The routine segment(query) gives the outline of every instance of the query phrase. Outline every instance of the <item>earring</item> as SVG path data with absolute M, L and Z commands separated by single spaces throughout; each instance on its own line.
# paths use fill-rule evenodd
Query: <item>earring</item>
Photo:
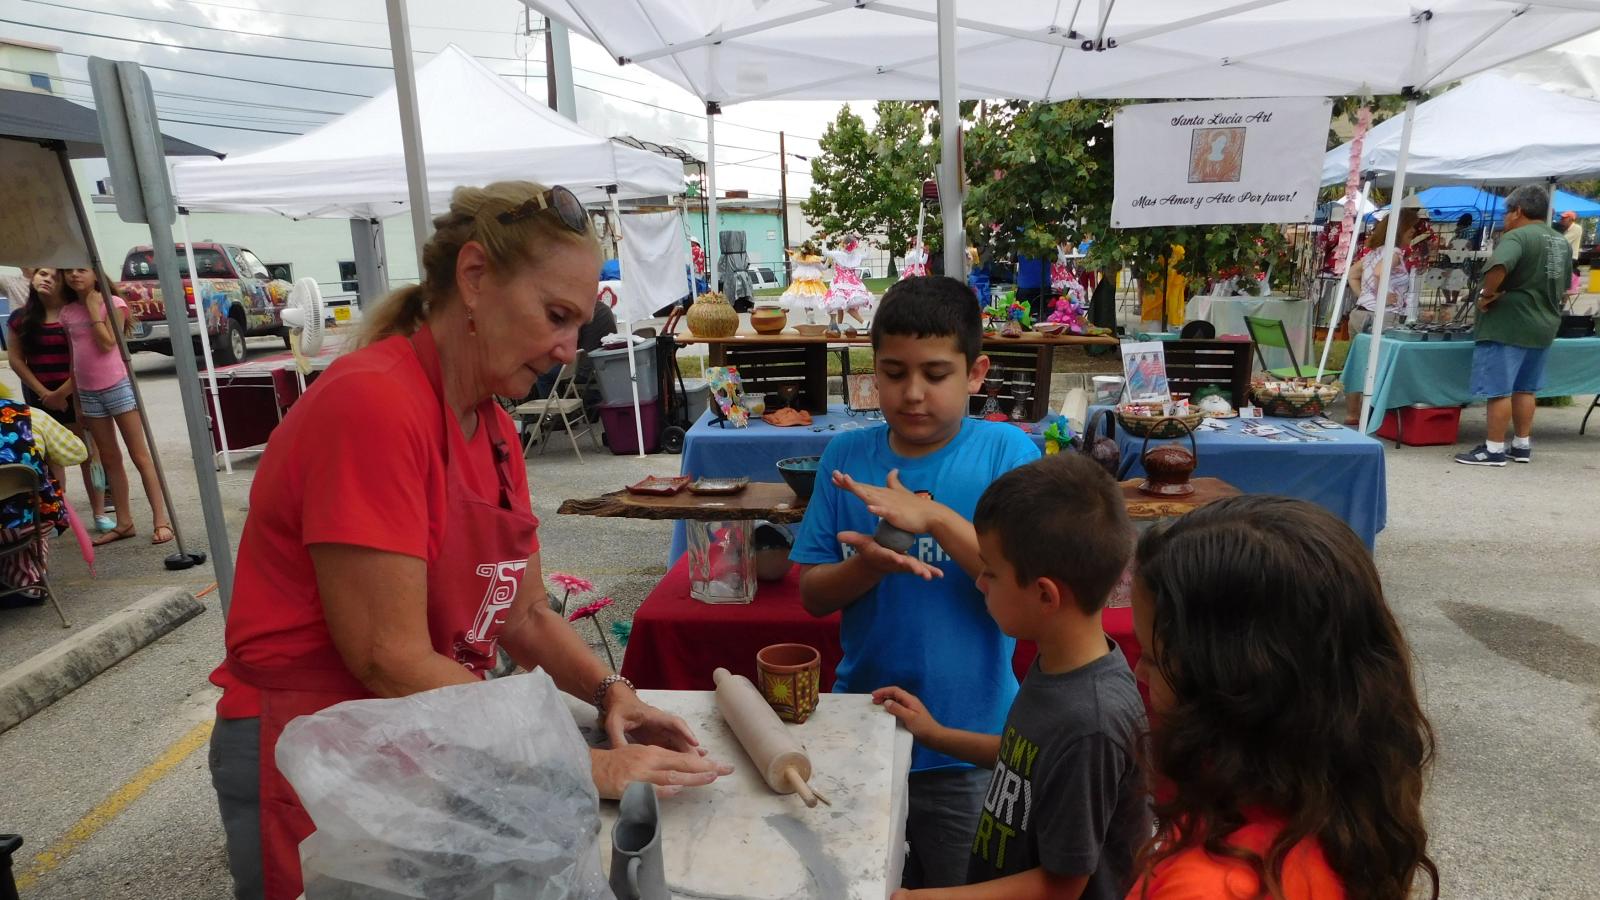
M 469 307 L 466 312 L 469 335 L 477 336 L 477 330 L 474 317 L 471 309 Z

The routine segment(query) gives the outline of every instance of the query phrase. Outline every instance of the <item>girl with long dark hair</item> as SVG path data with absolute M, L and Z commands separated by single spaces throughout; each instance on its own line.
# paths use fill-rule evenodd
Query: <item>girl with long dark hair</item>
M 1137 549 L 1133 603 L 1136 632 L 1144 651 L 1136 672 L 1148 688 L 1153 727 L 1148 750 L 1159 830 L 1141 855 L 1131 898 L 1270 898 L 1284 900 L 1404 900 L 1418 887 L 1438 898 L 1438 870 L 1429 855 L 1421 802 L 1426 772 L 1434 755 L 1433 733 L 1417 698 L 1409 649 L 1386 602 L 1370 553 L 1348 526 L 1321 507 L 1301 500 L 1250 495 L 1218 501 L 1144 536 Z
M 128 455 L 140 476 L 153 513 L 153 544 L 165 544 L 174 538 L 159 477 L 143 432 L 129 372 L 122 357 L 114 329 L 126 329 L 128 308 L 118 295 L 104 286 L 109 282 L 90 269 L 65 269 L 60 319 L 67 331 L 73 354 L 73 373 L 81 411 L 100 454 L 100 460 L 117 509 L 114 527 L 94 539 L 97 546 L 132 537 L 136 533 L 131 511 L 129 482 L 117 436 L 126 444 Z
M 7 343 L 7 354 L 10 366 L 21 382 L 25 401 L 30 406 L 41 408 L 87 443 L 84 426 L 78 415 L 68 335 L 60 320 L 60 313 L 65 301 L 62 296 L 63 278 L 59 269 L 41 268 L 33 272 L 26 303 L 10 314 L 7 324 L 13 338 Z M 104 490 L 94 477 L 92 458 L 82 464 L 81 469 L 94 520 L 101 531 L 114 528 L 114 520 L 103 514 Z M 57 481 L 65 486 L 64 473 L 56 472 Z

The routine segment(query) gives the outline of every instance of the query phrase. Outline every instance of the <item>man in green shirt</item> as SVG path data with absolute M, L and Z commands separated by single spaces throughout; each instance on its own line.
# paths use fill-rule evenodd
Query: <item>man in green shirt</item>
M 1492 255 L 1479 301 L 1471 384 L 1472 395 L 1487 398 L 1487 442 L 1454 458 L 1459 464 L 1502 467 L 1509 461 L 1531 463 L 1531 428 L 1535 410 L 1535 393 L 1542 387 L 1546 357 L 1560 325 L 1562 302 L 1573 273 L 1570 247 L 1564 237 L 1549 225 L 1550 196 L 1542 187 L 1527 185 L 1517 188 L 1505 201 L 1505 230 Z M 1504 442 L 1508 424 L 1515 426 L 1510 448 Z

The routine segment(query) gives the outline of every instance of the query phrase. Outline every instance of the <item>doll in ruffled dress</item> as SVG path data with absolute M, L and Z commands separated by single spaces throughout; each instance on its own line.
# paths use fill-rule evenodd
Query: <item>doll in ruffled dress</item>
M 792 271 L 789 284 L 780 297 L 780 302 L 792 313 L 804 312 L 808 324 L 815 324 L 814 311 L 822 305 L 828 291 L 826 276 L 826 259 L 814 243 L 808 240 L 799 247 L 786 251 L 792 263 Z
M 834 275 L 822 305 L 829 315 L 830 325 L 827 334 L 832 337 L 855 333 L 855 326 L 843 326 L 844 315 L 849 315 L 858 323 L 865 323 L 861 311 L 871 307 L 875 297 L 864 287 L 860 272 L 870 248 L 858 235 L 848 234 L 842 238 L 841 246 L 823 251 L 834 266 Z
M 920 239 L 915 241 L 905 254 L 901 275 L 902 280 L 915 277 L 924 277 L 928 275 L 929 254 Z

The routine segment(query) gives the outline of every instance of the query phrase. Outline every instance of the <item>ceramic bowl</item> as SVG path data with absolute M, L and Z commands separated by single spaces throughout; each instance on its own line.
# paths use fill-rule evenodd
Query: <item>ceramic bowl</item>
M 794 492 L 800 503 L 807 503 L 812 495 L 820 461 L 820 456 L 808 456 L 783 459 L 778 462 L 777 466 L 783 479 Z
M 793 326 L 796 332 L 803 336 L 819 336 L 825 333 L 828 326 L 825 324 L 816 324 L 800 323 Z

